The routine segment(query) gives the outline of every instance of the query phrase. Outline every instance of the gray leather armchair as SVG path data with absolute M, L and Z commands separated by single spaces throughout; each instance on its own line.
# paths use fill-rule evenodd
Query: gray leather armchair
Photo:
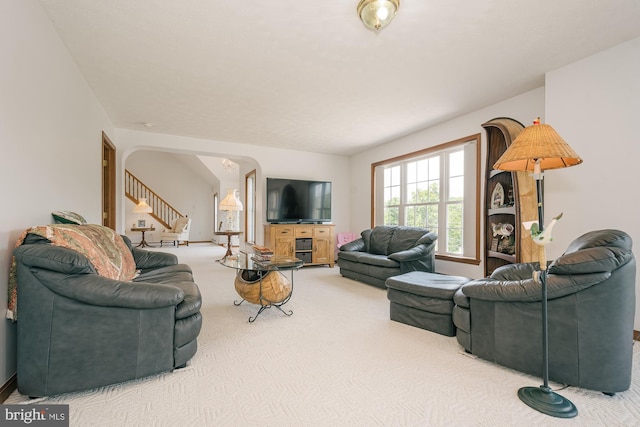
M 601 230 L 587 233 L 572 242 L 565 253 L 550 264 L 547 279 L 548 301 L 549 359 L 549 377 L 552 381 L 604 392 L 608 394 L 628 390 L 631 380 L 633 336 L 635 308 L 635 287 L 636 265 L 630 235 L 618 230 Z M 490 277 L 465 283 L 454 297 L 455 306 L 453 315 L 458 341 L 467 351 L 484 359 L 536 376 L 542 375 L 542 351 L 541 286 L 532 280 L 532 274 L 538 263 L 508 265 L 495 270 Z
M 52 395 L 88 389 L 139 378 L 184 366 L 196 352 L 202 318 L 200 314 L 201 296 L 188 265 L 178 264 L 175 255 L 132 248 L 129 240 L 123 236 L 142 274 L 130 282 L 114 280 L 98 275 L 88 259 L 76 251 L 50 244 L 47 239 L 28 234 L 25 242 L 14 251 L 17 268 L 19 318 L 17 322 L 17 380 L 20 393 L 34 397 Z

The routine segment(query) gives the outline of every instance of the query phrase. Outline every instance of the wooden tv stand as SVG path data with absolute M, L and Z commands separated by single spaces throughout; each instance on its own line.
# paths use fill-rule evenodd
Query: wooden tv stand
M 326 264 L 333 268 L 335 263 L 334 256 L 335 243 L 334 234 L 335 225 L 331 224 L 294 224 L 284 223 L 282 224 L 264 224 L 264 245 L 272 249 L 275 255 L 292 256 L 300 259 L 304 261 L 306 265 L 321 265 Z

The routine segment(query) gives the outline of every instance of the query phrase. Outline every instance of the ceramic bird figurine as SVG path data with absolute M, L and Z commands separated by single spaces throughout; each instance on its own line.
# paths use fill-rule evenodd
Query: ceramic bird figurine
M 551 242 L 552 238 L 551 234 L 553 228 L 557 222 L 563 215 L 561 212 L 558 216 L 554 217 L 550 223 L 546 226 L 542 232 L 540 232 L 537 222 L 533 222 L 530 229 L 531 235 L 533 240 L 536 244 L 544 246 Z

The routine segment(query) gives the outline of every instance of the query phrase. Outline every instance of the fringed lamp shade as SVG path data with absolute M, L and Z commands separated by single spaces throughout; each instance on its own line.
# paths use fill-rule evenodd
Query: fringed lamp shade
M 235 194 L 236 190 L 232 188 L 221 202 L 218 209 L 225 211 L 243 211 L 243 205 L 241 201 L 237 198 Z
M 532 125 L 525 128 L 494 165 L 495 169 L 511 171 L 535 171 L 536 160 L 540 160 L 539 164 L 540 170 L 563 168 L 577 165 L 584 162 L 558 133 L 549 125 L 540 123 L 539 117 Z
M 133 212 L 136 213 L 152 213 L 153 209 L 148 205 L 146 201 L 148 199 L 144 198 L 140 198 L 137 205 L 134 207 Z

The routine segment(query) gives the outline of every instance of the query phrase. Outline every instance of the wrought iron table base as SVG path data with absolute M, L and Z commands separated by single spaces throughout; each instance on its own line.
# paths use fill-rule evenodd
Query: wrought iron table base
M 292 310 L 288 310 L 288 312 L 282 309 L 282 305 L 286 304 L 290 298 L 287 298 L 284 302 L 278 303 L 273 303 L 267 300 L 268 304 L 262 303 L 257 313 L 253 316 L 248 319 L 249 323 L 253 323 L 264 310 L 268 308 L 274 307 L 281 311 L 281 312 L 287 316 L 291 316 L 294 312 Z M 243 299 L 239 302 L 234 300 L 234 305 L 237 306 L 241 305 L 245 300 Z
M 291 310 L 286 311 L 281 307 L 289 301 L 293 293 L 293 270 L 291 270 L 291 291 L 287 297 L 283 300 L 279 302 L 273 302 L 264 297 L 262 291 L 262 283 L 264 275 L 260 274 L 259 284 L 260 288 L 260 307 L 258 311 L 255 315 L 248 318 L 249 323 L 253 323 L 258 317 L 265 309 L 275 307 L 287 316 L 291 316 L 294 312 Z M 237 300 L 233 301 L 235 306 L 239 306 L 247 300 L 243 299 L 238 302 Z M 279 273 L 278 271 L 272 271 L 267 274 L 272 274 Z

